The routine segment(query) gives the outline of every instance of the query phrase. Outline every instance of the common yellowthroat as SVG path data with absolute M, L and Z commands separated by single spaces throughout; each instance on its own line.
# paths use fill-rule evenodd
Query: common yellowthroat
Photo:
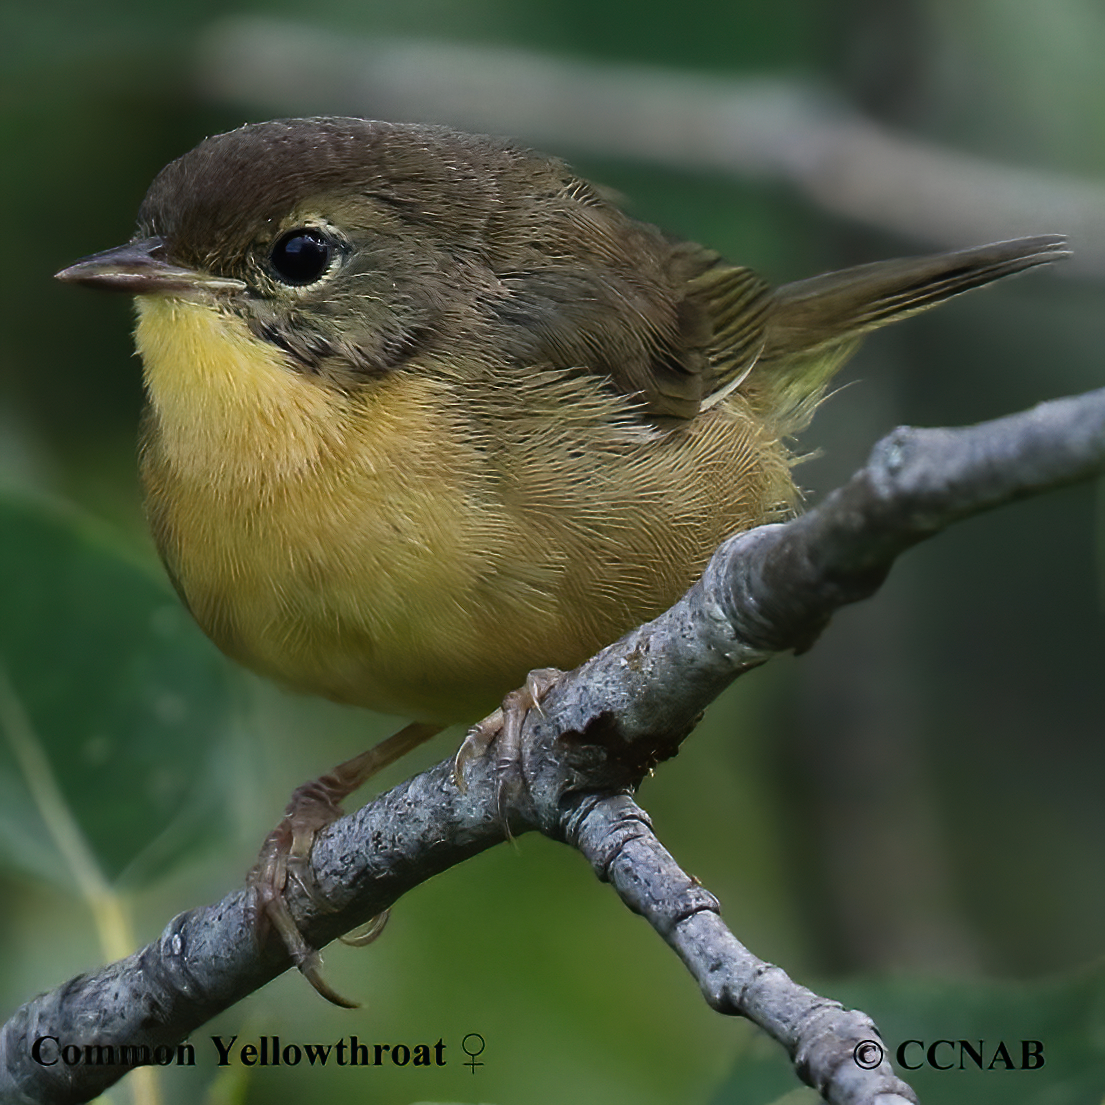
M 178 591 L 205 632 L 231 657 L 294 688 L 437 725 L 478 718 L 537 667 L 569 668 L 669 605 L 693 582 L 724 537 L 791 512 L 797 501 L 786 437 L 804 427 L 830 378 L 866 332 L 981 284 L 1066 255 L 1062 237 L 1034 237 L 948 254 L 861 266 L 772 289 L 753 272 L 634 220 L 563 164 L 499 140 L 444 129 L 343 118 L 312 118 L 250 125 L 206 140 L 160 172 L 141 205 L 135 239 L 63 270 L 61 280 L 134 293 L 148 401 L 140 463 L 154 538 Z

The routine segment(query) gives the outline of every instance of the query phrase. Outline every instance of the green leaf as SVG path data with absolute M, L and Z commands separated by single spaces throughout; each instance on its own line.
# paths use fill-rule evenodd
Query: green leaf
M 219 746 L 227 731 L 230 701 L 224 661 L 194 625 L 166 582 L 119 548 L 95 524 L 55 505 L 0 496 L 0 659 L 14 710 L 25 718 L 30 740 L 45 752 L 53 779 L 109 882 L 126 870 L 128 883 L 142 881 L 222 826 L 214 810 L 222 804 L 211 785 Z M 52 844 L 26 775 L 7 740 L 0 740 L 0 861 L 67 883 L 71 876 Z

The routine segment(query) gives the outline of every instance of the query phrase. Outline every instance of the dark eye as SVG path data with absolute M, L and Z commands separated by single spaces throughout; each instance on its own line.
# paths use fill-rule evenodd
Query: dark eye
M 335 247 L 331 240 L 320 230 L 299 228 L 289 231 L 276 241 L 271 253 L 271 265 L 276 276 L 284 283 L 295 286 L 304 286 L 317 281 L 329 268 Z

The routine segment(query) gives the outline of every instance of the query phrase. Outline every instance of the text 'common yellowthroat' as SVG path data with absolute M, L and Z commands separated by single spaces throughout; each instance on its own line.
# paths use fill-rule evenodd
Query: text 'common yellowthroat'
M 978 285 L 1064 255 L 1062 238 L 1036 237 L 938 256 L 868 265 L 772 289 L 753 273 L 629 218 L 563 164 L 491 138 L 341 117 L 254 124 L 207 140 L 159 173 L 142 204 L 134 241 L 71 266 L 61 279 L 134 293 L 148 398 L 141 463 L 151 525 L 166 567 L 197 621 L 223 651 L 249 667 L 301 690 L 436 724 L 476 718 L 538 666 L 570 667 L 670 604 L 691 584 L 726 535 L 787 514 L 796 499 L 784 437 L 805 425 L 826 383 L 867 331 Z

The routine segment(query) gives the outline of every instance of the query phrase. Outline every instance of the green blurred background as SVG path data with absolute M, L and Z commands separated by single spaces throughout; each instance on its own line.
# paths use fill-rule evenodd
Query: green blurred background
M 198 59 L 216 21 L 232 13 L 308 19 L 291 3 L 20 2 L 0 10 L 0 118 L 6 241 L 19 237 L 19 260 L 3 267 L 0 361 L 0 722 L 13 740 L 0 741 L 0 1013 L 104 959 L 91 901 L 109 938 L 153 939 L 173 913 L 219 896 L 237 884 L 294 785 L 392 731 L 399 722 L 288 696 L 230 667 L 188 622 L 162 578 L 142 522 L 133 451 L 142 394 L 126 302 L 55 285 L 51 274 L 79 256 L 123 242 L 155 171 L 208 134 L 289 110 L 216 97 Z M 1085 485 L 969 522 L 905 557 L 877 599 L 841 614 L 810 655 L 783 659 L 741 681 L 640 794 L 668 848 L 721 899 L 727 924 L 755 951 L 806 983 L 871 1011 L 892 1043 L 905 1038 L 1046 1039 L 1046 1072 L 916 1072 L 923 1100 L 1098 1105 L 1105 1096 L 1105 800 L 1105 567 L 1101 488 Z M 745 1103 L 808 1101 L 772 1044 L 709 1010 L 673 955 L 569 850 L 529 835 L 431 881 L 398 904 L 386 935 L 371 950 L 330 949 L 327 971 L 342 992 L 365 1001 L 355 1013 L 327 1008 L 298 977 L 284 977 L 217 1019 L 209 1031 L 299 1041 L 447 1042 L 445 1069 L 218 1071 L 204 1031 L 196 1071 L 164 1071 L 155 1091 L 123 1082 L 111 1102 L 279 1102 L 331 1096 L 348 1101 Z M 309 6 L 310 25 L 371 45 L 392 34 L 479 46 L 518 47 L 598 64 L 634 63 L 727 77 L 809 82 L 878 122 L 963 152 L 1099 183 L 1105 172 L 1105 11 L 1097 0 L 691 0 L 681 5 L 613 0 L 409 0 L 402 4 L 322 0 Z M 844 479 L 893 425 L 969 423 L 1105 383 L 1101 278 L 1037 273 L 958 301 L 870 340 L 800 443 L 816 455 L 798 473 L 812 500 Z M 653 167 L 567 146 L 548 149 L 624 195 L 633 214 L 710 245 L 778 281 L 934 246 L 835 217 L 779 181 Z M 389 771 L 385 786 L 451 752 L 454 733 Z M 47 828 L 71 819 L 88 847 L 64 857 Z M 487 1040 L 482 1069 L 464 1069 L 459 1040 L 474 1031 Z M 1069 229 L 1044 200 L 1027 233 Z M 375 115 L 370 102 L 334 106 Z

